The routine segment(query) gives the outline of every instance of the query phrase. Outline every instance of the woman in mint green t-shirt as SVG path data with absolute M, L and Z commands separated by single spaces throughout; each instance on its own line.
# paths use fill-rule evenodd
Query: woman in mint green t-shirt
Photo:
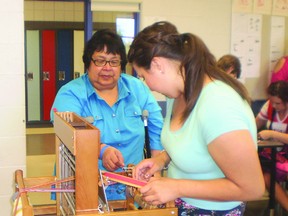
M 169 28 L 173 24 L 166 22 L 159 22 L 147 27 L 136 36 L 130 48 L 128 55 L 128 60 L 137 72 L 138 76 L 143 77 L 151 90 L 159 92 L 167 96 L 167 111 L 161 136 L 161 140 L 165 150 L 155 158 L 145 160 L 137 165 L 133 174 L 135 178 L 148 181 L 148 184 L 140 189 L 145 201 L 154 205 L 165 203 L 174 200 L 179 210 L 179 215 L 243 215 L 245 208 L 245 201 L 259 199 L 265 191 L 263 176 L 257 152 L 257 131 L 254 117 L 249 104 L 249 96 L 244 86 L 236 80 L 217 67 L 215 59 L 201 39 L 190 33 L 181 34 L 169 33 L 165 31 L 165 27 Z M 158 178 L 152 177 L 154 173 L 162 169 L 168 165 L 167 177 Z

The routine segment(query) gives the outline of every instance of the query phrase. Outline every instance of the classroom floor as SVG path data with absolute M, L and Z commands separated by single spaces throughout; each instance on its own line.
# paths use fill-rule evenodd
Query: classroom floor
M 42 129 L 43 128 L 38 130 L 36 129 L 27 129 L 27 153 L 26 151 L 27 159 L 27 177 L 50 176 L 52 175 L 56 159 L 55 154 L 55 136 L 53 128 Z M 247 207 L 244 216 L 268 216 L 270 211 L 267 211 L 268 203 L 268 194 L 261 200 L 255 201 L 247 203 Z M 29 196 L 32 203 L 35 204 L 52 204 L 56 202 L 50 199 L 50 193 L 31 193 Z M 288 214 L 279 214 L 276 208 L 275 216 L 287 216 Z

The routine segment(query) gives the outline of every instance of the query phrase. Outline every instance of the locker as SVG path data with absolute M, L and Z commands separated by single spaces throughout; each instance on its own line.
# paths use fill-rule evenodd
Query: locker
M 56 84 L 55 80 L 56 76 L 56 43 L 55 39 L 56 35 L 56 32 L 52 30 L 45 30 L 41 32 L 42 39 L 41 44 L 42 48 L 41 52 L 42 68 L 42 96 L 41 94 L 42 102 L 41 104 L 43 112 L 42 115 L 42 120 L 47 121 L 51 120 L 50 119 L 50 111 L 55 97 L 56 91 Z
M 61 87 L 62 86 L 69 82 L 73 77 L 73 31 L 71 30 L 61 30 L 57 32 L 57 74 L 56 81 L 57 87 L 56 91 L 58 91 Z
M 50 122 L 50 110 L 57 92 L 59 88 L 73 79 L 73 73 L 74 69 L 73 60 L 73 55 L 74 41 L 73 30 L 26 30 L 26 93 L 27 113 L 26 111 L 27 122 L 38 122 L 42 123 L 46 122 Z
M 26 101 L 26 105 L 28 109 L 26 110 L 27 116 L 27 121 L 40 121 L 41 117 L 40 115 L 41 111 L 40 102 L 40 41 L 39 30 L 27 30 L 26 33 Z

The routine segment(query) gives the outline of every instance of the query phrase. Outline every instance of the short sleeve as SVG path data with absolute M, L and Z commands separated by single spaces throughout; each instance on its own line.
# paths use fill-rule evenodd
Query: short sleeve
M 257 118 L 264 120 L 266 120 L 267 122 L 268 118 L 268 109 L 269 103 L 267 100 L 266 102 L 262 107 L 260 110 L 260 111 L 257 116 Z
M 221 91 L 214 94 L 210 94 L 201 101 L 202 105 L 206 109 L 201 109 L 198 116 L 201 123 L 202 132 L 201 132 L 205 142 L 208 144 L 216 138 L 225 133 L 236 130 L 241 130 L 245 129 L 249 130 L 253 121 L 255 122 L 254 116 L 252 111 L 248 103 L 237 94 L 234 90 L 230 89 L 229 91 Z

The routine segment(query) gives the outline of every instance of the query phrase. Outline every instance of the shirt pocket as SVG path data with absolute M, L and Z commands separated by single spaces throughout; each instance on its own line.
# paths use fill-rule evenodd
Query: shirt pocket
M 129 108 L 125 110 L 125 117 L 129 119 L 130 120 L 134 120 L 138 121 L 141 120 L 142 122 L 142 112 L 140 108 L 141 107 L 132 107 L 134 108 Z
M 101 114 L 97 114 L 93 116 L 94 121 L 93 124 L 95 126 L 98 128 L 101 127 L 102 129 L 103 125 L 103 120 L 104 120 L 102 115 Z
M 97 121 L 102 121 L 103 120 L 103 116 L 99 114 L 97 114 L 94 116 L 94 120 Z

